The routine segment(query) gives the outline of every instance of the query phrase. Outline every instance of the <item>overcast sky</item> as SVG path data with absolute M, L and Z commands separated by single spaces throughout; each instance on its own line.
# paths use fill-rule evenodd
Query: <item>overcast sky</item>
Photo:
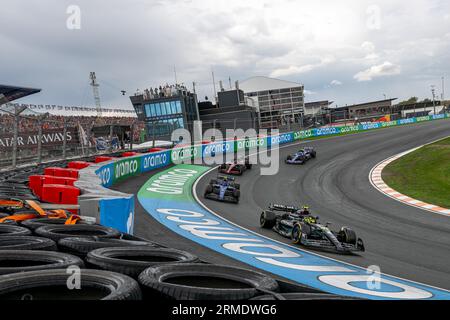
M 120 90 L 127 90 L 127 95 L 132 94 L 138 89 L 174 82 L 174 65 L 179 80 L 191 88 L 193 80 L 198 83 L 199 100 L 213 96 L 211 69 L 215 71 L 216 81 L 242 80 L 258 74 L 303 83 L 307 92 L 306 101 L 325 99 L 333 100 L 340 105 L 393 97 L 404 98 L 414 95 L 424 98 L 431 98 L 430 85 L 436 85 L 436 93 L 441 95 L 441 76 L 447 77 L 446 92 L 450 95 L 450 0 L 383 0 L 379 1 L 351 0 L 307 0 L 225 0 L 88 0 L 84 1 L 46 0 L 35 1 L 15 0 L 2 2 L 0 16 L 0 83 L 41 88 L 41 93 L 20 101 L 28 103 L 75 105 L 94 105 L 88 77 L 90 71 L 96 71 L 100 86 L 100 93 L 103 106 L 131 107 L 128 97 L 121 95 Z M 71 5 L 79 6 L 81 14 L 80 19 L 66 12 Z

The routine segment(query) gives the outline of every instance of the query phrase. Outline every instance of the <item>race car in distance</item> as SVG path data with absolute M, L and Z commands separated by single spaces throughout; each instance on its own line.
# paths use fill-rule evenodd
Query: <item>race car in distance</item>
M 246 170 L 250 170 L 252 168 L 252 164 L 251 164 L 248 156 L 244 160 L 236 159 L 233 162 L 225 163 L 219 166 L 219 172 L 225 174 L 238 175 L 242 175 Z
M 263 211 L 260 217 L 260 226 L 264 228 L 271 229 L 284 237 L 291 238 L 293 243 L 302 245 L 309 248 L 344 253 L 361 252 L 365 251 L 363 240 L 357 237 L 355 232 L 351 229 L 347 227 L 343 227 L 338 231 L 333 231 L 328 228 L 328 225 L 323 225 L 318 222 L 319 217 L 315 217 L 310 214 L 308 209 L 303 209 L 292 206 L 276 205 L 271 204 L 267 210 Z
M 225 176 L 218 176 L 217 179 L 212 179 L 207 186 L 204 193 L 204 198 L 215 200 L 227 202 L 238 203 L 240 196 L 240 184 L 236 183 L 234 178 Z
M 316 157 L 316 151 L 311 147 L 304 147 L 304 148 L 299 150 L 299 151 L 292 155 L 288 155 L 287 158 L 285 162 L 288 164 L 298 164 L 302 165 L 306 163 L 309 160 Z

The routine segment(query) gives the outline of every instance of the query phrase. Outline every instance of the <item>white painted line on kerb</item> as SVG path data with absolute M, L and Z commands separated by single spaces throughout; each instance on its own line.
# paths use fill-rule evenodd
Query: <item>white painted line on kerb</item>
M 444 208 L 431 204 L 426 203 L 420 200 L 414 199 L 408 196 L 404 195 L 388 186 L 382 178 L 382 172 L 385 167 L 394 161 L 425 146 L 429 145 L 447 138 L 442 138 L 431 142 L 412 149 L 393 156 L 386 159 L 380 162 L 376 165 L 372 169 L 369 174 L 369 180 L 372 186 L 380 192 L 385 195 L 395 200 L 410 206 L 423 210 L 445 216 L 450 216 L 450 209 Z

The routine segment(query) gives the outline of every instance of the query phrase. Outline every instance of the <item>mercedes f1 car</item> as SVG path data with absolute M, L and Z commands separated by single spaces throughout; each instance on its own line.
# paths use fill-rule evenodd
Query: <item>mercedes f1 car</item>
M 279 205 L 271 205 L 268 210 L 263 211 L 260 217 L 260 226 L 264 228 L 271 229 L 284 237 L 291 238 L 293 243 L 302 245 L 309 248 L 336 252 L 341 253 L 361 252 L 365 251 L 363 240 L 357 237 L 355 232 L 351 229 L 347 227 L 343 227 L 338 231 L 333 231 L 328 228 L 328 225 L 323 225 L 318 222 L 319 218 L 313 216 L 306 210 L 291 206 Z
M 316 151 L 311 147 L 306 147 L 304 148 L 299 150 L 299 151 L 292 155 L 288 155 L 286 161 L 287 164 L 298 164 L 302 165 L 306 163 L 309 160 L 316 157 Z
M 240 160 L 236 159 L 232 162 L 226 163 L 219 166 L 219 172 L 223 174 L 240 175 L 242 175 L 246 170 L 250 170 L 252 168 L 252 164 L 250 162 L 249 157 L 246 157 L 245 160 Z
M 240 196 L 240 184 L 236 183 L 234 178 L 225 176 L 218 176 L 217 179 L 212 179 L 205 189 L 204 196 L 205 198 L 215 200 L 227 202 L 238 203 Z

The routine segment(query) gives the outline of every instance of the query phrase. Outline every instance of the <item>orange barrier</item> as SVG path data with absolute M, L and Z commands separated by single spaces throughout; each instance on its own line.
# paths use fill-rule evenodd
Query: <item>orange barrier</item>
M 30 189 L 36 196 L 40 198 L 42 195 L 42 185 L 43 187 L 45 177 L 50 177 L 52 176 L 38 175 L 32 175 L 30 176 L 29 177 L 29 187 Z
M 116 158 L 112 157 L 106 156 L 97 156 L 95 159 L 95 163 L 106 162 L 106 161 L 110 161 Z
M 50 203 L 61 204 L 78 204 L 78 197 L 80 194 L 80 190 L 73 186 L 66 185 L 48 184 L 44 184 L 42 187 L 42 200 Z
M 65 168 L 53 167 L 49 167 L 44 169 L 44 175 L 59 177 L 76 178 L 78 178 L 78 169 Z
M 73 169 L 82 169 L 87 167 L 91 165 L 91 163 L 90 162 L 82 161 L 73 161 L 68 163 L 67 167 Z
M 33 176 L 29 176 L 29 187 L 32 191 L 38 198 L 42 198 L 42 189 L 43 185 L 47 184 L 62 185 L 74 186 L 74 184 L 77 180 L 77 178 L 65 177 L 61 177 L 46 175 L 31 175 Z

